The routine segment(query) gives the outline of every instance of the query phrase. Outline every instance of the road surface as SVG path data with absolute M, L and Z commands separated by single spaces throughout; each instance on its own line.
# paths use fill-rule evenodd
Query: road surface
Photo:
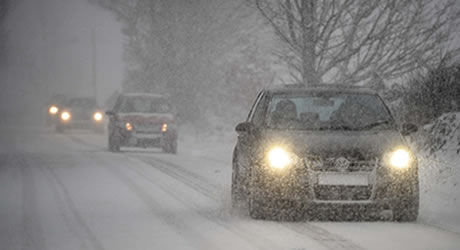
M 247 214 L 232 212 L 230 208 L 229 193 L 231 171 L 230 156 L 226 157 L 199 149 L 199 144 L 181 144 L 179 155 L 166 155 L 157 150 L 135 149 L 113 154 L 106 150 L 106 140 L 104 136 L 81 132 L 57 134 L 45 129 L 10 129 L 2 129 L 0 143 L 0 249 L 171 249 L 460 249 L 460 234 L 420 223 L 368 222 L 288 222 L 256 221 L 249 218 Z

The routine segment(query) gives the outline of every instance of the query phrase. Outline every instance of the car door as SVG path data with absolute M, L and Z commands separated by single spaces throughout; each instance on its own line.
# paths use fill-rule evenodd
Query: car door
M 240 133 L 237 140 L 237 144 L 234 151 L 234 158 L 237 162 L 238 169 L 237 170 L 241 176 L 247 176 L 248 171 L 250 167 L 255 147 L 258 141 L 258 134 L 254 133 Z M 253 105 L 246 121 L 252 123 L 256 129 L 256 130 L 261 127 L 263 122 L 264 106 L 266 95 L 263 91 L 260 92 Z

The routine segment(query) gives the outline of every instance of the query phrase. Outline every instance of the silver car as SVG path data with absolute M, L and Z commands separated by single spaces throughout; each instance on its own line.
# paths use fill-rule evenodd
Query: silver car
M 419 186 L 417 160 L 405 141 L 404 136 L 417 131 L 417 127 L 411 124 L 397 125 L 389 110 L 377 93 L 367 89 L 334 86 L 324 87 L 286 87 L 263 90 L 258 96 L 250 112 L 246 121 L 237 125 L 238 140 L 233 153 L 232 192 L 232 204 L 236 206 L 246 203 L 251 217 L 257 219 L 287 217 L 296 218 L 300 215 L 311 218 L 334 219 L 391 218 L 397 221 L 413 221 L 417 219 L 419 203 Z

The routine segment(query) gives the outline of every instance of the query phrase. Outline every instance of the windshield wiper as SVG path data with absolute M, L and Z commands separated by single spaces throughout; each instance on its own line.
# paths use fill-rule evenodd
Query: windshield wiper
M 388 120 L 381 120 L 374 122 L 366 125 L 359 128 L 359 130 L 363 130 L 370 129 L 377 126 L 385 124 L 389 124 L 391 122 Z

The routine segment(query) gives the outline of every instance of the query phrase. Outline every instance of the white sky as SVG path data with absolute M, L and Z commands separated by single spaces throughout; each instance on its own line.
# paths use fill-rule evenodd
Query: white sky
M 8 60 L 10 67 L 8 71 L 8 91 L 13 95 L 31 102 L 39 104 L 53 93 L 61 93 L 79 96 L 93 94 L 91 84 L 91 32 L 93 28 L 96 34 L 98 98 L 100 105 L 115 90 L 120 88 L 123 75 L 122 49 L 123 39 L 120 30 L 120 25 L 110 12 L 91 4 L 86 0 L 15 0 L 13 4 L 13 8 L 9 15 L 7 25 L 9 32 L 9 56 Z

